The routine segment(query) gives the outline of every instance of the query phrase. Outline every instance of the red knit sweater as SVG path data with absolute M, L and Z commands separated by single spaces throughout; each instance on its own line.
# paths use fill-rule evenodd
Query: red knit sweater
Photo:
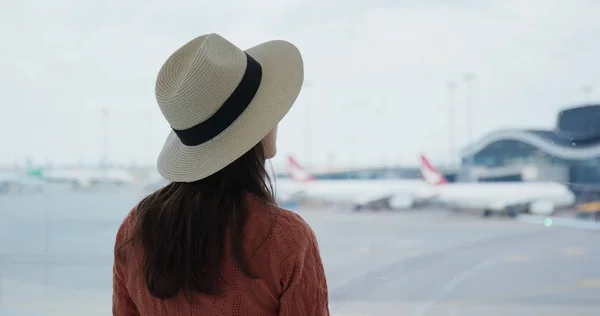
M 124 248 L 126 260 L 119 260 L 115 254 L 113 273 L 113 315 L 123 316 L 136 315 L 148 316 L 159 315 L 217 315 L 240 316 L 295 315 L 301 316 L 316 315 L 329 315 L 328 304 L 328 290 L 317 242 L 313 231 L 303 219 L 296 213 L 272 206 L 267 206 L 250 198 L 250 212 L 244 233 L 246 246 L 251 247 L 267 239 L 251 261 L 250 268 L 262 278 L 255 280 L 246 277 L 235 265 L 227 248 L 223 268 L 222 296 L 199 295 L 191 306 L 181 294 L 171 299 L 158 299 L 151 296 L 145 285 L 141 267 L 144 252 L 133 244 Z M 134 215 L 133 210 L 124 220 L 117 233 L 116 244 L 120 244 L 130 236 Z

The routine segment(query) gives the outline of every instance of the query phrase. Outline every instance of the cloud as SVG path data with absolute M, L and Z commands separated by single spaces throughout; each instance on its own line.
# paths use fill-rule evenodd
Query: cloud
M 479 136 L 496 128 L 525 126 L 552 127 L 556 110 L 581 101 L 581 85 L 598 83 L 598 70 L 592 66 L 600 48 L 593 40 L 600 30 L 600 24 L 594 15 L 600 5 L 593 1 L 571 1 L 567 3 L 533 0 L 461 1 L 451 5 L 441 1 L 326 1 L 319 4 L 305 0 L 225 0 L 208 4 L 197 1 L 58 1 L 24 0 L 0 4 L 0 17 L 6 26 L 0 32 L 4 40 L 0 82 L 4 86 L 0 122 L 9 131 L 27 130 L 0 139 L 0 145 L 14 153 L 14 157 L 4 157 L 1 164 L 30 155 L 39 160 L 97 162 L 102 154 L 103 132 L 100 107 L 110 108 L 110 157 L 113 161 L 152 163 L 168 130 L 156 106 L 153 92 L 155 76 L 162 62 L 174 50 L 195 36 L 209 32 L 218 32 L 241 47 L 249 47 L 262 41 L 279 38 L 294 42 L 303 53 L 310 87 L 306 87 L 280 129 L 280 151 L 296 153 L 304 161 L 307 157 L 304 144 L 310 134 L 312 161 L 324 162 L 332 152 L 341 163 L 375 163 L 383 159 L 415 165 L 417 152 L 425 151 L 434 156 L 447 153 L 448 118 L 446 82 L 457 81 L 457 143 L 466 144 L 464 106 L 465 90 L 462 74 L 469 71 L 478 73 L 474 93 L 475 136 Z

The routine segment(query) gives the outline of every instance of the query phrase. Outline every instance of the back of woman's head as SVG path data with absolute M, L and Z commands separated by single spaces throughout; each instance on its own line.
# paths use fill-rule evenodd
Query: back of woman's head
M 221 280 L 221 266 L 227 247 L 233 251 L 232 256 L 241 270 L 249 277 L 256 277 L 250 270 L 248 262 L 249 258 L 245 253 L 242 237 L 244 224 L 248 215 L 247 195 L 249 194 L 267 203 L 274 203 L 271 184 L 265 166 L 263 146 L 259 144 L 235 161 L 211 176 L 195 182 L 173 182 L 153 193 L 140 202 L 136 210 L 135 223 L 131 240 L 142 246 L 144 255 L 143 271 L 147 287 L 153 296 L 161 298 L 172 297 L 183 291 L 188 299 L 192 293 L 218 294 Z M 225 246 L 226 232 L 231 243 L 230 248 Z

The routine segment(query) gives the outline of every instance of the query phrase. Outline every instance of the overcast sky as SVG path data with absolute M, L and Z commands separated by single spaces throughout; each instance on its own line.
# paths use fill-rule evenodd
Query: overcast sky
M 0 123 L 2 127 L 0 164 L 12 164 L 30 155 L 36 163 L 96 163 L 102 158 L 104 133 L 101 108 L 111 111 L 108 121 L 109 157 L 112 162 L 153 164 L 169 130 L 154 100 L 154 83 L 158 69 L 171 52 L 195 36 L 215 31 L 244 49 L 270 39 L 285 39 L 296 44 L 304 55 L 306 85 L 293 109 L 280 125 L 279 154 L 274 163 L 280 163 L 286 153 L 295 154 L 300 162 L 326 163 L 332 156 L 338 164 L 373 164 L 381 162 L 416 165 L 419 152 L 427 153 L 439 164 L 450 161 L 447 81 L 456 80 L 456 136 L 457 150 L 467 144 L 464 72 L 477 73 L 474 85 L 473 137 L 478 138 L 496 129 L 519 128 L 553 128 L 558 110 L 588 101 L 581 89 L 588 84 L 597 86 L 590 99 L 600 99 L 600 44 L 597 40 L 600 34 L 600 2 L 592 0 L 537 0 L 455 1 L 455 6 L 441 0 L 419 1 L 397 0 L 335 0 L 318 2 L 305 0 L 221 0 L 217 1 L 85 0 L 20 0 L 0 2 L 2 50 L 0 78 L 1 87 Z

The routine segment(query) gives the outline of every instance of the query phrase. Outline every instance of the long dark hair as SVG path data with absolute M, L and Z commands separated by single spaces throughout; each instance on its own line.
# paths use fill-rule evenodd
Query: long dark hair
M 173 182 L 144 198 L 136 208 L 135 219 L 131 238 L 123 246 L 131 241 L 137 242 L 142 246 L 144 254 L 143 272 L 145 276 L 145 283 L 153 297 L 168 298 L 176 296 L 182 290 L 188 300 L 192 299 L 192 294 L 199 293 L 214 295 L 220 294 L 221 266 L 224 256 L 226 232 L 228 232 L 232 257 L 241 271 L 251 278 L 258 278 L 250 269 L 248 262 L 250 258 L 244 251 L 243 229 L 248 215 L 248 194 L 266 203 L 275 203 L 272 184 L 266 171 L 263 146 L 259 144 L 244 155 L 220 171 L 204 179 L 192 183 Z

